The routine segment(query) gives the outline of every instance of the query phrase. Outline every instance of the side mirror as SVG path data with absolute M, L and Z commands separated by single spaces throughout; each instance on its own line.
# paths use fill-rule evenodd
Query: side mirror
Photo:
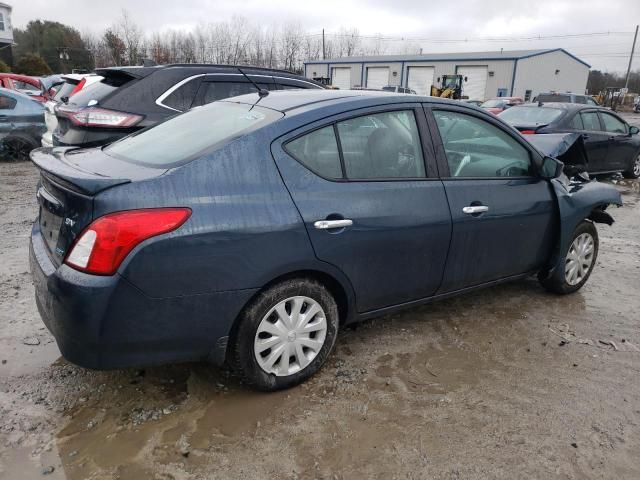
M 563 172 L 564 164 L 558 160 L 554 158 L 546 156 L 543 160 L 542 165 L 540 171 L 540 176 L 545 179 L 549 179 L 558 178 Z
M 635 135 L 639 133 L 640 132 L 640 128 L 639 128 L 636 126 L 630 126 L 629 128 L 629 132 L 631 135 Z

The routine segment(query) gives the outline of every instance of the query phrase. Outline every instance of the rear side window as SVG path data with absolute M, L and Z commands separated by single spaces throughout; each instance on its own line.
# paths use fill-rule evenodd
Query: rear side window
M 616 117 L 610 114 L 602 112 L 601 117 L 603 121 L 605 130 L 610 133 L 627 134 L 627 129 L 626 124 Z
M 539 102 L 552 102 L 571 103 L 571 95 L 555 94 L 541 94 L 535 99 Z
M 168 168 L 190 161 L 207 152 L 220 147 L 250 132 L 267 125 L 281 118 L 283 113 L 257 106 L 224 102 L 217 102 L 174 117 L 152 128 L 142 130 L 104 148 L 105 153 L 130 162 L 158 168 Z
M 585 130 L 592 131 L 601 131 L 601 127 L 598 116 L 597 112 L 585 112 L 580 114 L 582 121 Z
M 333 126 L 329 126 L 314 131 L 290 142 L 285 147 L 287 152 L 312 171 L 323 177 L 337 179 L 342 177 L 342 172 L 338 148 Z
M 188 110 L 191 106 L 198 91 L 200 84 L 200 78 L 195 78 L 180 86 L 164 99 L 163 99 L 161 103 L 166 106 L 182 112 Z
M 571 128 L 573 129 L 580 130 L 584 130 L 584 126 L 580 114 L 576 114 L 573 118 L 570 123 Z
M 337 127 L 342 150 L 346 175 L 349 178 L 361 179 L 380 178 L 410 178 L 425 177 L 425 170 L 417 124 L 412 110 L 387 112 L 363 116 L 337 123 Z
M 577 95 L 579 96 L 575 96 L 575 101 L 574 103 L 582 104 L 586 104 L 587 102 L 587 101 L 586 97 Z
M 17 104 L 17 100 L 13 98 L 6 96 L 0 94 L 0 110 L 13 110 Z
M 484 178 L 507 177 L 517 177 L 533 175 L 529 152 L 511 136 L 497 127 L 482 119 L 469 115 L 456 112 L 444 111 L 433 111 L 445 150 L 451 177 L 476 177 Z
M 215 101 L 237 96 L 256 92 L 255 86 L 248 82 L 224 82 L 209 81 L 202 82 L 196 96 L 193 107 L 207 104 Z M 270 89 L 269 84 L 257 83 L 259 87 L 266 90 Z

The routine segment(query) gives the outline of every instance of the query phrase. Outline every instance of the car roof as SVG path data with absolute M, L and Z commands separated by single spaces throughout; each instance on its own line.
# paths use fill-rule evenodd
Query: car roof
M 197 70 L 200 73 L 229 73 L 227 72 L 239 73 L 239 67 L 244 72 L 248 74 L 265 73 L 282 77 L 296 79 L 303 79 L 308 82 L 323 86 L 323 85 L 315 81 L 289 71 L 283 70 L 259 67 L 240 65 L 210 64 L 203 64 L 191 63 L 189 64 L 172 64 L 152 66 L 124 66 L 99 68 L 94 71 L 99 75 L 116 74 L 124 74 L 136 78 L 142 78 L 160 70 L 173 69 L 187 69 L 191 71 Z
M 609 111 L 607 108 L 601 107 L 593 105 L 577 103 L 559 102 L 535 102 L 533 103 L 527 103 L 520 105 L 518 105 L 511 108 L 527 108 L 546 107 L 566 110 L 569 111 L 573 111 L 587 109 L 594 109 L 598 110 Z
M 257 104 L 261 106 L 282 112 L 288 112 L 306 107 L 313 106 L 344 104 L 357 104 L 363 106 L 385 103 L 440 103 L 461 106 L 478 111 L 478 107 L 458 101 L 432 97 L 383 91 L 363 90 L 310 89 L 304 90 L 271 91 L 267 96 L 261 98 L 255 93 L 248 94 L 221 100 L 249 104 Z
M 41 103 L 37 101 L 30 96 L 15 90 L 0 87 L 0 93 L 6 96 L 13 98 L 17 100 L 27 100 L 36 104 L 41 105 Z

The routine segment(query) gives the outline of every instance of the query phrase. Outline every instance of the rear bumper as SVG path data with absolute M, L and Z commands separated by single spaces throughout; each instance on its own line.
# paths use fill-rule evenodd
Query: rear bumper
M 209 360 L 220 365 L 225 360 L 226 342 L 235 318 L 257 290 L 245 290 L 166 298 L 151 298 L 118 274 L 108 277 L 84 274 L 64 265 L 57 267 L 52 263 L 36 222 L 32 230 L 30 246 L 30 263 L 35 289 L 36 303 L 42 319 L 55 338 L 63 356 L 71 362 L 84 367 L 96 369 L 108 369 L 190 361 Z

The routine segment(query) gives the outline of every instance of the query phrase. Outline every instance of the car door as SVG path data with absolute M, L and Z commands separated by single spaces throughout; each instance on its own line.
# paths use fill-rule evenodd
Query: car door
M 607 170 L 607 155 L 609 144 L 609 135 L 604 130 L 600 121 L 600 118 L 596 110 L 581 110 L 580 117 L 584 129 L 582 133 L 588 158 L 588 172 L 593 173 Z
M 550 184 L 538 177 L 533 155 L 540 156 L 531 150 L 526 141 L 499 122 L 470 110 L 451 106 L 434 106 L 430 111 L 439 165 L 452 215 L 452 239 L 440 293 L 446 293 L 537 270 L 548 260 L 556 232 L 556 209 L 555 198 Z
M 633 140 L 627 124 L 621 119 L 612 113 L 601 111 L 599 113 L 604 129 L 608 135 L 608 149 L 605 159 L 604 168 L 614 171 L 617 170 L 623 171 L 628 169 L 637 154 L 637 146 Z
M 341 114 L 296 130 L 273 144 L 272 151 L 278 167 L 304 222 L 317 258 L 338 267 L 348 277 L 355 291 L 358 312 L 366 312 L 430 296 L 435 293 L 440 283 L 450 239 L 451 218 L 443 186 L 436 173 L 431 139 L 426 130 L 426 119 L 419 103 L 375 107 Z

